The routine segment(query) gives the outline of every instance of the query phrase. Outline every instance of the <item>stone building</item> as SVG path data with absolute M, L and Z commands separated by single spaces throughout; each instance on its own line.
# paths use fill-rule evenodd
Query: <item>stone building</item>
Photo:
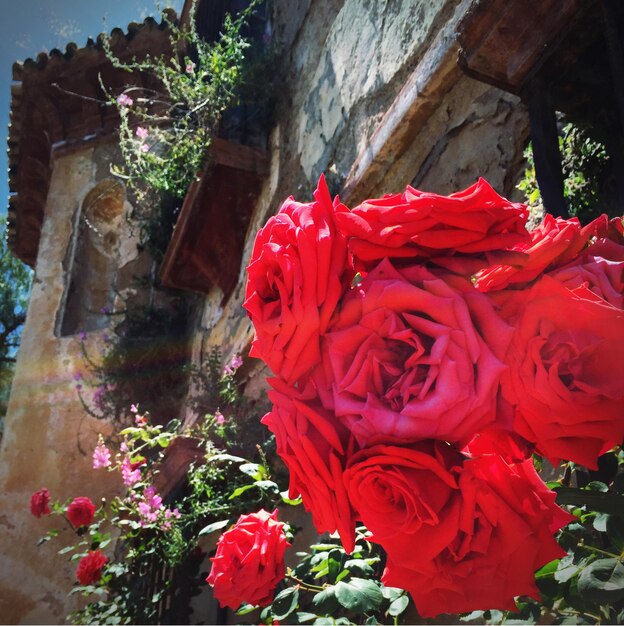
M 213 346 L 219 346 L 225 360 L 237 353 L 247 354 L 253 331 L 242 307 L 246 265 L 256 232 L 290 194 L 306 202 L 321 172 L 329 173 L 332 188 L 350 207 L 367 197 L 399 191 L 407 184 L 444 194 L 465 188 L 483 175 L 499 193 L 513 197 L 530 131 L 529 110 L 517 94 L 534 107 L 534 133 L 545 106 L 527 96 L 526 87 L 553 59 L 589 4 L 578 1 L 414 0 L 272 0 L 264 29 L 281 50 L 273 83 L 275 112 L 264 141 L 245 137 L 215 140 L 212 172 L 193 187 L 187 195 L 161 269 L 163 283 L 194 294 L 185 357 L 200 368 Z M 81 332 L 88 350 L 98 352 L 113 321 L 105 312 L 119 294 L 133 290 L 132 276 L 150 272 L 149 261 L 138 249 L 136 235 L 127 229 L 125 219 L 133 201 L 108 167 L 116 158 L 116 118 L 112 108 L 99 106 L 98 73 L 111 88 L 120 87 L 125 79 L 111 67 L 97 41 L 80 48 L 71 43 L 64 54 L 56 50 L 14 66 L 9 144 L 10 170 L 10 244 L 15 254 L 36 270 L 0 452 L 0 622 L 59 623 L 78 601 L 66 595 L 74 580 L 74 567 L 57 557 L 49 544 L 37 546 L 37 540 L 47 529 L 47 520 L 36 520 L 27 512 L 30 493 L 45 485 L 60 500 L 76 495 L 89 482 L 91 497 L 113 493 L 121 485 L 92 474 L 90 454 L 99 432 L 110 427 L 86 414 L 76 393 L 76 374 L 81 371 Z M 150 20 L 113 32 L 113 47 L 124 57 L 157 52 L 167 44 L 165 26 Z M 266 372 L 259 362 L 246 358 L 238 378 L 249 397 L 262 397 Z M 202 1 L 197 14 L 209 31 L 231 2 Z M 180 418 L 194 419 L 183 401 L 178 407 Z M 540 136 L 548 143 L 548 119 Z M 592 46 L 588 37 L 576 46 Z M 224 213 L 225 197 L 232 209 Z M 463 44 L 462 66 L 457 59 Z

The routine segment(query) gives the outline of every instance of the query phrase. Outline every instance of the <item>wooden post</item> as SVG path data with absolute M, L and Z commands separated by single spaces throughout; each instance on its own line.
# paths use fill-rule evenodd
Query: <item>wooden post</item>
M 568 218 L 569 214 L 563 191 L 564 190 L 561 157 L 559 149 L 556 114 L 546 84 L 538 79 L 534 79 L 529 86 L 529 111 L 531 138 L 533 150 L 536 177 L 545 208 L 551 215 Z

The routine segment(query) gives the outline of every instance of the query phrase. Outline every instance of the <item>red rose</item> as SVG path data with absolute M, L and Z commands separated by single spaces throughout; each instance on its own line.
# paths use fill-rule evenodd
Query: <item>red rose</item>
M 514 429 L 526 439 L 535 443 L 538 451 L 555 463 L 562 458 L 576 462 L 593 469 L 597 468 L 597 456 L 624 439 L 624 422 L 622 409 L 624 398 L 624 359 L 624 312 L 595 297 L 588 289 L 579 288 L 572 291 L 545 275 L 529 290 L 515 294 L 515 302 L 510 300 L 510 305 L 520 308 L 507 358 L 509 368 L 502 380 L 504 393 L 515 408 Z
M 589 254 L 584 254 L 573 263 L 549 273 L 550 276 L 571 290 L 581 289 L 590 291 L 601 299 L 619 309 L 624 309 L 624 261 L 613 261 Z
M 624 309 L 624 238 L 617 229 L 621 227 L 622 219 L 608 221 L 605 214 L 588 226 L 594 226 L 597 237 L 593 239 L 591 244 L 576 258 L 568 264 L 550 272 L 549 275 L 572 290 L 585 287 L 601 299 L 620 309 Z
M 343 419 L 363 448 L 372 439 L 381 436 L 387 441 L 408 443 L 430 438 L 456 442 L 470 440 L 476 432 L 494 421 L 499 380 L 504 367 L 482 335 L 489 328 L 500 330 L 495 349 L 501 357 L 504 353 L 508 328 L 502 324 L 487 297 L 474 290 L 467 281 L 461 281 L 468 290 L 465 294 L 419 265 L 398 271 L 385 259 L 344 300 L 324 338 L 324 357 L 329 379 L 333 379 L 334 412 Z
M 535 447 L 522 437 L 513 431 L 504 428 L 492 427 L 478 433 L 465 447 L 462 451 L 472 457 L 481 456 L 485 454 L 495 454 L 499 455 L 508 463 L 516 463 L 521 462 L 531 457 Z
M 527 206 L 517 203 L 513 203 L 498 195 L 482 177 L 478 182 L 463 191 L 446 196 L 420 191 L 408 186 L 404 192 L 366 201 L 349 212 L 341 212 L 336 218 L 342 231 L 350 237 L 349 248 L 357 259 L 366 262 L 389 258 L 448 255 L 455 252 L 472 254 L 505 249 L 529 238 L 525 226 L 528 215 Z
M 282 530 L 284 524 L 277 521 L 277 509 L 271 514 L 264 510 L 247 515 L 241 515 L 236 524 L 219 538 L 215 557 L 211 557 L 212 567 L 207 582 L 213 587 L 214 595 L 222 607 L 228 606 L 235 611 L 244 601 L 253 605 L 265 606 L 271 602 L 275 587 L 285 576 L 284 551 L 290 546 Z
M 524 595 L 539 598 L 533 572 L 546 563 L 565 554 L 553 537 L 553 533 L 574 518 L 554 504 L 555 494 L 549 491 L 536 473 L 531 460 L 515 465 L 507 465 L 498 455 L 489 455 L 464 462 L 459 476 L 458 509 L 448 507 L 444 510 L 453 518 L 440 523 L 440 528 L 449 533 L 442 524 L 455 525 L 456 534 L 435 557 L 429 558 L 430 550 L 420 557 L 422 544 L 419 530 L 411 536 L 411 549 L 406 549 L 404 540 L 393 545 L 392 539 L 381 542 L 388 554 L 387 566 L 382 579 L 385 585 L 402 587 L 410 592 L 421 616 L 428 617 L 443 613 L 458 613 L 487 608 L 515 610 L 514 596 Z M 429 540 L 434 530 L 428 529 L 425 541 Z
M 342 282 L 347 263 L 346 240 L 337 230 L 335 224 L 335 212 L 347 209 L 337 202 L 333 206 L 323 177 L 321 177 L 313 204 L 301 204 L 290 198 L 283 204 L 278 214 L 270 218 L 265 227 L 258 232 L 248 268 L 248 280 L 244 305 L 255 327 L 256 335 L 250 354 L 264 360 L 275 374 L 289 382 L 295 382 L 319 362 L 319 334 L 324 331 L 343 292 Z
M 578 218 L 564 219 L 546 214 L 542 223 L 530 233 L 530 241 L 517 244 L 510 251 L 524 255 L 514 258 L 513 263 L 492 265 L 477 272 L 474 278 L 474 284 L 482 292 L 502 289 L 510 285 L 527 283 L 535 279 L 546 270 L 562 266 L 576 257 L 585 246 L 595 230 L 596 226 L 593 222 L 585 227 L 581 227 Z
M 97 583 L 101 578 L 104 565 L 108 562 L 108 559 L 102 551 L 99 549 L 94 551 L 89 551 L 87 555 L 80 560 L 76 573 L 76 577 L 80 585 L 91 585 Z
M 458 487 L 456 474 L 463 461 L 463 456 L 446 443 L 427 441 L 408 447 L 378 445 L 358 452 L 351 457 L 344 473 L 344 484 L 358 517 L 373 534 L 372 540 L 384 546 L 392 546 L 393 551 L 405 550 L 407 555 L 418 550 L 418 559 L 427 560 L 437 555 L 457 534 L 459 508 Z
M 74 528 L 78 528 L 82 526 L 87 526 L 92 522 L 95 511 L 95 506 L 88 497 L 76 497 L 70 504 L 67 509 L 66 514 L 68 519 Z
M 35 492 L 31 495 L 30 508 L 31 513 L 38 518 L 43 517 L 41 516 L 51 514 L 51 511 L 49 507 L 50 497 L 48 489 L 42 487 L 40 490 Z
M 346 429 L 336 420 L 334 415 L 322 407 L 316 399 L 318 392 L 311 380 L 303 392 L 299 392 L 277 379 L 268 380 L 274 388 L 267 393 L 273 404 L 273 410 L 261 420 L 276 436 L 277 453 L 289 469 L 290 477 L 290 498 L 301 496 L 305 508 L 312 513 L 314 525 L 319 532 L 333 532 L 338 531 L 347 552 L 353 551 L 355 523 L 347 493 L 342 482 L 342 474 L 349 447 L 353 447 Z

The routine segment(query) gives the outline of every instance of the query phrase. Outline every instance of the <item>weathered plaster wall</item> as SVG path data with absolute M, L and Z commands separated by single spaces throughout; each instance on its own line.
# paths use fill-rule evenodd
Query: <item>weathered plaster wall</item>
M 74 374 L 84 369 L 77 336 L 59 337 L 56 331 L 58 312 L 62 308 L 68 277 L 64 269 L 73 231 L 72 218 L 87 194 L 97 182 L 108 175 L 109 147 L 103 146 L 59 158 L 54 165 L 29 309 L 22 339 L 0 453 L 0 623 L 62 623 L 67 613 L 81 601 L 78 596 L 66 597 L 75 579 L 75 565 L 55 553 L 67 540 L 74 541 L 76 537 L 61 518 L 34 518 L 29 511 L 30 494 L 42 487 L 47 487 L 54 499 L 62 500 L 84 495 L 95 501 L 119 488 L 118 478 L 101 470 L 97 473 L 91 468 L 93 448 L 99 432 L 108 432 L 109 425 L 88 416 L 80 405 L 75 388 Z M 90 354 L 97 354 L 101 346 L 101 332 L 88 333 L 86 344 Z M 62 529 L 59 539 L 37 546 L 37 540 L 53 526 Z M 137 248 L 125 241 L 126 256 L 120 264 L 131 263 Z
M 344 183 L 359 177 L 358 187 L 344 199 L 350 204 L 363 200 L 361 189 L 368 189 L 368 197 L 399 191 L 411 183 L 425 190 L 447 193 L 462 189 L 484 176 L 500 192 L 512 196 L 529 130 L 526 111 L 516 98 L 463 76 L 456 64 L 457 50 L 453 30 L 468 5 L 466 0 L 420 0 L 407 3 L 396 0 L 298 0 L 294 2 L 276 0 L 274 37 L 284 45 L 283 70 L 279 84 L 282 94 L 277 106 L 277 120 L 269 140 L 271 164 L 247 234 L 239 285 L 223 308 L 217 291 L 206 297 L 204 313 L 197 326 L 194 354 L 197 364 L 212 346 L 220 346 L 226 358 L 237 352 L 246 352 L 254 333 L 243 309 L 245 269 L 256 232 L 291 193 L 300 201 L 309 201 L 319 174 L 334 169 L 330 182 L 335 192 L 342 192 Z M 261 397 L 267 371 L 252 358 L 241 371 L 249 396 Z

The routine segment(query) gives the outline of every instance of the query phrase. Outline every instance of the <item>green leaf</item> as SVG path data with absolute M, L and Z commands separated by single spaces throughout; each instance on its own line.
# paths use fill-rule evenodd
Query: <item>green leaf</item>
M 335 587 L 331 586 L 314 595 L 311 602 L 311 605 L 318 613 L 329 614 L 333 613 L 338 607 L 338 601 L 335 594 Z M 337 584 L 343 584 L 342 582 Z
M 307 612 L 297 612 L 295 615 L 297 619 L 297 623 L 305 623 L 314 621 L 318 616 L 315 614 Z
M 578 578 L 578 589 L 581 596 L 586 599 L 594 602 L 603 603 L 613 603 L 624 599 L 624 566 L 617 558 L 605 558 L 593 562 L 585 568 Z
M 605 493 L 609 491 L 608 485 L 600 481 L 592 481 L 587 484 L 586 489 L 589 490 L 601 492 Z
M 256 463 L 247 462 L 239 465 L 239 470 L 243 473 L 257 480 L 261 480 L 266 477 L 266 471 L 264 467 Z
M 257 606 L 249 604 L 244 602 L 239 608 L 236 612 L 236 615 L 245 615 L 254 611 L 257 607 Z
M 593 525 L 594 529 L 600 532 L 606 532 L 609 515 L 605 513 L 597 513 L 593 521 Z
M 283 503 L 294 506 L 296 506 L 302 503 L 302 499 L 300 495 L 298 498 L 292 499 L 288 497 L 289 493 L 288 491 L 282 491 L 284 492 L 280 492 L 280 495 Z
M 589 563 L 589 558 L 582 559 L 577 563 L 574 562 L 575 554 L 569 554 L 561 559 L 554 575 L 554 579 L 559 582 L 564 583 L 571 579 Z
M 535 575 L 536 580 L 540 580 L 538 579 L 553 577 L 554 574 L 558 567 L 559 558 L 548 563 L 538 570 Z
M 345 569 L 343 569 L 336 577 L 335 581 L 336 583 L 350 575 L 350 574 L 349 570 Z
M 381 586 L 381 590 L 383 597 L 391 602 L 401 596 L 405 594 L 404 590 L 400 588 Z
M 279 493 L 279 486 L 275 482 L 268 480 L 258 480 L 253 484 L 262 490 L 271 491 L 276 494 Z
M 391 602 L 391 603 L 387 611 L 389 615 L 394 617 L 399 615 L 404 612 L 407 607 L 409 603 L 409 597 L 406 595 L 402 595 Z
M 374 575 L 374 569 L 367 563 L 361 559 L 349 559 L 344 563 L 344 567 L 349 570 L 352 574 L 369 577 Z
M 132 435 L 133 437 L 138 436 L 142 431 L 143 433 L 143 429 L 134 427 L 128 427 L 119 432 L 118 434 L 122 436 L 128 435 Z
M 273 617 L 278 620 L 282 620 L 295 611 L 298 605 L 299 597 L 299 587 L 290 587 L 280 592 L 274 599 L 272 605 L 272 609 Z
M 221 520 L 210 524 L 206 526 L 199 531 L 198 536 L 209 534 L 217 530 L 220 530 L 228 525 L 229 519 Z
M 245 492 L 255 487 L 255 483 L 250 485 L 245 485 L 234 490 L 230 496 L 229 497 L 230 500 L 235 498 L 241 495 Z
M 348 582 L 341 581 L 335 585 L 336 593 L 336 597 L 341 605 L 349 610 L 360 613 L 378 609 L 384 600 L 379 586 L 374 581 L 360 578 L 353 578 Z

